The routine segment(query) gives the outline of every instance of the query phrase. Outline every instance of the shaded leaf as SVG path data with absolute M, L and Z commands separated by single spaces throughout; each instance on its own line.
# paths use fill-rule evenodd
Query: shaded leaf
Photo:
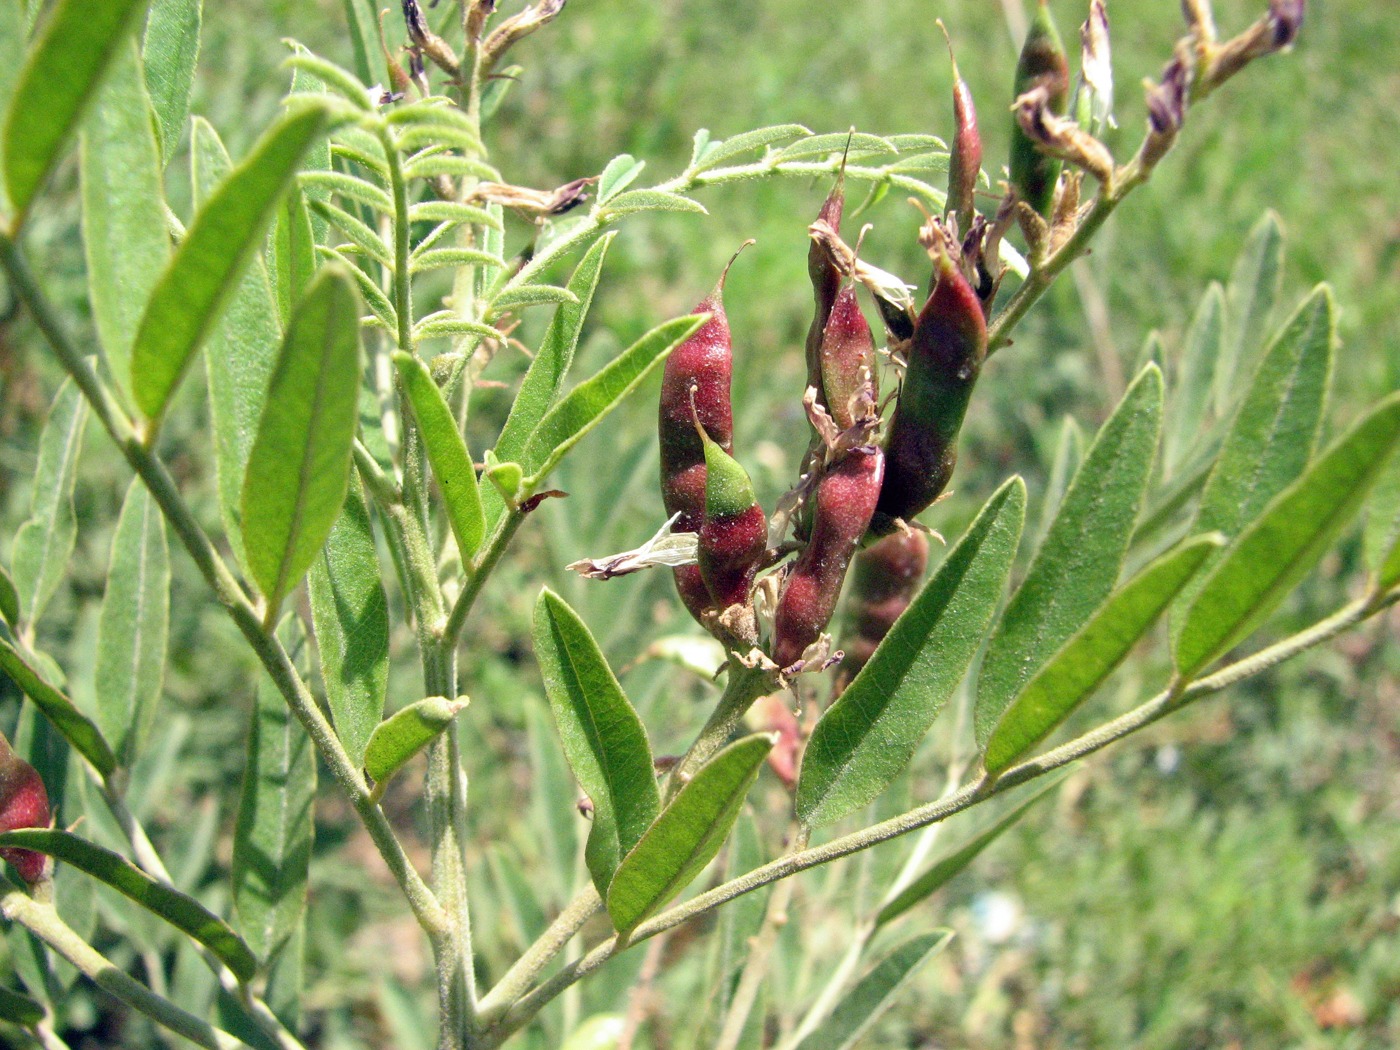
M 377 233 L 358 218 L 335 205 L 325 201 L 311 200 L 309 208 L 345 236 L 353 247 L 365 256 L 388 267 L 393 266 L 393 256 L 388 246 Z
M 1035 535 L 1035 546 L 1037 550 L 1048 532 L 1067 490 L 1083 459 L 1084 453 L 1084 439 L 1082 430 L 1072 417 L 1066 416 L 1063 421 L 1044 495 L 1041 501 L 1038 524 Z
M 383 786 L 403 765 L 445 731 L 468 702 L 466 696 L 451 700 L 441 697 L 427 697 L 403 708 L 375 728 L 365 753 L 365 770 L 375 782 L 376 794 L 382 792 Z
M 988 645 L 979 676 L 974 713 L 976 740 L 983 746 L 1008 703 L 1051 654 L 1084 624 L 1113 588 L 1126 553 L 1150 474 L 1160 426 L 1162 403 L 1162 377 L 1155 365 L 1140 372 L 1090 447 L 1025 578 L 1008 605 Z
M 96 663 L 94 675 L 98 723 L 126 766 L 137 757 L 154 719 L 164 679 L 169 623 L 170 567 L 164 517 L 143 482 L 136 478 L 129 487 L 116 527 L 107 582 L 98 623 Z
M 349 278 L 338 268 L 327 267 L 321 273 L 298 306 L 282 344 L 269 387 L 266 405 L 249 458 L 242 496 L 242 527 L 250 571 L 273 611 L 307 571 L 341 511 L 347 494 L 360 379 L 359 302 Z
M 152 0 L 142 50 L 146 84 L 157 120 L 162 155 L 167 163 L 178 147 L 189 115 L 190 100 L 199 51 L 202 16 L 202 0 Z
M 317 267 L 316 236 L 303 193 L 299 187 L 294 185 L 285 196 L 278 211 L 271 249 L 271 269 L 275 283 L 279 314 L 284 323 L 290 318 L 295 305 L 302 297 L 314 278 Z
M 21 609 L 18 593 L 10 574 L 0 565 L 0 616 L 13 633 L 19 623 L 21 615 Z
M 112 750 L 96 725 L 79 711 L 69 698 L 52 685 L 7 641 L 0 640 L 0 671 L 7 675 L 35 705 L 71 746 L 87 759 L 98 773 L 105 777 L 116 769 L 117 762 Z
M 60 0 L 51 12 L 41 38 L 29 52 L 11 99 L 4 130 L 4 155 L 6 186 L 14 213 L 11 220 L 11 233 L 18 232 L 31 204 L 60 155 L 66 141 L 94 96 L 101 78 L 149 0 L 108 0 L 95 4 L 88 0 Z
M 248 158 L 227 175 L 196 215 L 147 304 L 132 354 L 132 386 L 137 405 L 148 418 L 158 418 L 192 357 L 212 328 L 233 294 L 303 156 L 325 127 L 326 112 L 307 108 L 281 121 L 264 135 Z
M 1221 359 L 1217 366 L 1215 394 L 1217 414 L 1224 417 L 1235 400 L 1240 380 L 1252 372 L 1254 351 L 1262 344 L 1267 335 L 1268 322 L 1281 287 L 1282 271 L 1283 236 L 1277 214 L 1269 210 L 1253 227 L 1235 263 L 1226 289 L 1227 329 Z
M 862 807 L 879 795 L 907 764 L 938 713 L 959 684 L 978 649 L 1004 591 L 1023 526 L 1026 490 L 1020 477 L 1012 477 L 993 494 L 959 542 L 883 640 L 868 663 L 817 723 L 804 755 L 797 791 L 796 814 L 808 827 L 827 825 Z
M 0 986 L 0 1019 L 4 1020 L 23 1027 L 34 1027 L 44 1020 L 45 1014 L 43 1006 L 38 1002 L 22 994 Z
M 1081 701 L 1085 700 L 1121 662 L 1210 555 L 1226 542 L 1218 533 L 1196 538 L 1157 558 L 1111 596 L 1090 620 L 1045 664 L 1007 708 L 988 739 L 983 762 L 988 773 L 1000 774 L 1059 726 Z
M 1364 535 L 1364 549 L 1367 566 L 1377 575 L 1379 587 L 1384 590 L 1400 582 L 1400 452 L 1392 456 L 1386 469 L 1378 481 L 1369 506 L 1367 523 Z
M 23 829 L 0 834 L 0 845 L 38 851 L 89 874 L 207 947 L 243 981 L 251 979 L 256 971 L 256 961 L 248 946 L 226 923 L 189 896 L 154 880 L 123 857 L 66 831 L 46 829 Z
M 607 907 L 616 929 L 625 936 L 685 888 L 712 860 L 728 836 L 765 759 L 776 740 L 776 734 L 754 734 L 724 748 L 685 783 L 632 850 L 620 862 L 608 888 Z
M 1352 518 L 1400 439 L 1400 393 L 1384 400 L 1309 466 L 1304 475 L 1278 495 L 1220 558 L 1187 613 L 1176 646 L 1176 665 L 1182 677 L 1191 677 L 1251 633 L 1313 567 Z
M 440 490 L 462 561 L 466 564 L 480 546 L 484 537 L 485 525 L 479 488 L 471 457 L 456 419 L 425 363 L 417 356 L 395 351 L 392 356 L 420 429 L 424 447 Z
M 1217 367 L 1221 357 L 1224 338 L 1225 304 L 1224 291 L 1218 283 L 1212 283 L 1203 297 L 1184 340 L 1172 393 L 1172 410 L 1163 440 L 1163 465 L 1167 476 L 1174 476 L 1203 435 Z
M 23 3 L 0 3 L 0 112 L 8 112 L 13 93 L 24 61 L 27 39 L 28 21 Z M 0 210 L 8 213 L 8 195 L 5 189 L 4 179 L 0 177 Z M 4 135 L 0 132 L 0 172 L 5 171 L 4 156 Z
M 647 734 L 593 637 L 576 613 L 555 593 L 544 588 L 535 606 L 533 635 L 535 650 L 564 751 L 576 778 L 593 803 L 594 815 L 585 855 L 595 885 L 603 898 L 620 860 L 636 845 L 658 814 L 660 801 Z

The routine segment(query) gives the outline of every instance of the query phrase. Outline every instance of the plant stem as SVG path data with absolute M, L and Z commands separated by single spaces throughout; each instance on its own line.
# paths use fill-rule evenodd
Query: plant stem
M 748 710 L 757 699 L 772 692 L 776 684 L 775 672 L 761 668 L 749 668 L 740 663 L 737 653 L 731 652 L 729 663 L 729 680 L 720 701 L 703 727 L 684 755 L 672 770 L 666 789 L 667 798 L 671 797 L 725 744 Z
M 434 939 L 443 928 L 446 916 L 412 865 L 381 809 L 371 799 L 367 784 L 293 666 L 281 643 L 264 629 L 259 614 L 183 500 L 164 463 L 142 443 L 116 401 L 63 330 L 50 303 L 39 288 L 12 239 L 0 233 L 0 259 L 17 298 L 24 302 L 58 359 L 86 397 L 98 419 L 134 471 L 141 477 L 215 596 L 237 626 L 302 725 L 354 807 L 379 852 L 406 897 L 419 924 Z
M 154 993 L 119 969 L 65 924 L 52 905 L 37 901 L 12 885 L 0 897 L 0 915 L 23 926 L 44 942 L 102 989 L 166 1028 L 209 1050 L 239 1050 L 246 1045 L 226 1032 L 213 1026 Z
M 482 1024 L 489 1026 L 526 992 L 547 966 L 602 906 L 601 899 L 591 881 L 559 914 L 545 931 L 538 937 L 480 1002 L 479 1017 Z
M 442 631 L 443 643 L 454 645 L 475 602 L 491 573 L 499 562 L 525 517 L 525 513 L 517 508 L 508 511 L 470 569 L 465 585 L 455 602 Z

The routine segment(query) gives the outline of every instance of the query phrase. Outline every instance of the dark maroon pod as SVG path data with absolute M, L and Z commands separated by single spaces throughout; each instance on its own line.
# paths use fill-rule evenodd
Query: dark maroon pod
M 905 376 L 884 445 L 887 458 L 886 471 L 874 525 L 877 534 L 887 534 L 896 528 L 894 519 L 911 520 L 942 494 L 956 465 L 956 440 L 987 349 L 987 332 L 983 310 L 977 294 L 946 252 L 941 252 L 935 268 L 935 285 L 916 323 L 908 348 Z
M 810 540 L 796 559 L 783 582 L 775 613 L 772 659 L 782 668 L 789 668 L 798 662 L 809 645 L 816 642 L 834 614 L 847 570 L 859 542 L 869 526 L 885 474 L 884 453 L 876 446 L 861 446 L 847 451 L 841 459 L 829 466 L 816 487 Z
M 818 403 L 826 404 L 823 390 L 821 357 L 823 337 L 841 286 L 842 277 L 828 251 L 815 240 L 809 243 L 808 270 L 813 289 L 814 311 L 806 342 L 807 385 L 818 390 Z M 839 180 L 822 205 L 817 220 L 826 223 L 834 232 L 839 234 L 844 210 L 844 179 Z
M 42 779 L 33 766 L 16 755 L 5 738 L 0 735 L 0 832 L 29 828 L 48 828 L 52 821 L 47 791 Z M 48 856 L 29 850 L 10 847 L 0 849 L 0 856 L 12 864 L 21 878 L 31 886 L 47 877 L 50 869 Z
M 889 534 L 858 553 L 853 560 L 850 591 L 846 603 L 848 637 L 842 640 L 843 657 L 835 691 L 840 692 L 868 662 L 876 648 L 917 594 L 928 565 L 929 541 L 926 533 L 910 529 Z
M 723 611 L 737 605 L 747 607 L 754 578 L 766 555 L 768 524 L 748 476 L 740 464 L 702 431 L 706 464 L 706 481 L 704 515 L 698 538 L 698 565 L 716 609 Z
M 857 419 L 874 412 L 878 397 L 875 345 L 870 327 L 859 306 L 854 284 L 846 283 L 839 288 L 823 331 L 819 358 L 822 383 L 827 409 L 840 430 L 849 430 Z
M 954 80 L 953 99 L 955 131 L 949 158 L 948 188 L 946 212 L 956 215 L 958 232 L 965 234 L 970 228 L 976 214 L 974 200 L 982 158 L 982 144 L 970 87 L 961 77 L 954 58 L 952 64 Z M 949 41 L 950 59 L 952 55 L 952 47 Z

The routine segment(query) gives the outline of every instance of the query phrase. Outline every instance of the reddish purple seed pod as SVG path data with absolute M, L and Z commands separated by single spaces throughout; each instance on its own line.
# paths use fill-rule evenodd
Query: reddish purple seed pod
M 878 398 L 875 344 L 870 327 L 860 308 L 854 284 L 845 284 L 838 290 L 823 332 L 820 353 L 820 368 L 827 409 L 840 429 L 847 430 L 854 425 L 864 402 L 872 412 Z
M 878 447 L 866 446 L 850 450 L 841 460 L 831 466 L 817 484 L 811 538 L 785 578 L 775 613 L 773 659 L 781 667 L 789 667 L 798 661 L 807 647 L 818 639 L 834 613 L 845 575 L 857 545 L 868 527 L 877 502 L 885 472 L 884 455 Z
M 953 65 L 954 82 L 953 93 L 955 132 L 949 160 L 947 210 L 956 216 L 959 233 L 967 233 L 976 214 L 974 199 L 982 158 L 982 145 L 971 90 L 961 77 L 955 61 Z
M 928 565 L 929 543 L 927 535 L 919 530 L 899 531 L 885 537 L 858 553 L 853 561 L 851 590 L 846 604 L 850 635 L 842 644 L 844 655 L 836 688 L 838 694 L 870 659 L 876 648 L 917 594 Z
M 701 574 L 716 608 L 722 610 L 738 605 L 747 606 L 754 578 L 767 550 L 767 520 L 757 500 L 750 480 L 740 464 L 701 431 L 706 461 L 706 480 L 704 514 L 698 541 L 698 557 Z
M 29 828 L 48 828 L 51 824 L 51 814 L 47 792 L 42 779 L 34 767 L 16 755 L 4 737 L 0 735 L 0 832 Z M 29 850 L 10 847 L 0 849 L 0 856 L 11 863 L 24 881 L 31 886 L 45 878 L 49 871 L 49 859 L 46 855 Z
M 814 313 L 806 341 L 807 383 L 818 390 L 818 403 L 826 404 L 823 391 L 821 358 L 823 337 L 841 286 L 841 275 L 829 254 L 816 240 L 809 243 L 808 270 L 813 289 L 814 301 Z M 819 212 L 818 221 L 824 222 L 839 234 L 844 210 L 844 180 L 839 178 L 837 184 L 825 200 Z

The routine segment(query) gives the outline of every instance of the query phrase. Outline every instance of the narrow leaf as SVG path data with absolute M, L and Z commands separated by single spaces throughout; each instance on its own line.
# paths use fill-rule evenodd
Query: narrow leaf
M 488 252 L 467 248 L 445 248 L 430 250 L 414 254 L 410 262 L 410 268 L 413 273 L 423 272 L 435 269 L 482 265 L 504 267 L 504 260 Z
M 479 488 L 471 457 L 456 420 L 426 364 L 417 356 L 395 351 L 393 359 L 419 427 L 427 455 L 440 490 L 461 558 L 464 564 L 476 553 L 484 537 L 485 525 Z
M 144 38 L 143 51 L 146 83 L 157 119 L 162 156 L 167 163 L 179 145 L 189 113 L 191 93 L 199 53 L 202 16 L 202 0 L 152 0 Z
M 796 798 L 797 817 L 810 827 L 833 823 L 875 799 L 907 764 L 932 723 L 967 671 L 1003 594 L 1023 526 L 1026 490 L 1020 477 L 1012 477 L 995 492 L 953 550 L 896 623 L 867 664 L 817 724 L 804 755 Z
M 316 233 L 301 189 L 294 185 L 284 198 L 278 212 L 271 248 L 271 269 L 276 288 L 280 318 L 286 321 L 314 278 L 317 266 Z
M 1057 787 L 1063 778 L 1057 778 L 1037 791 L 1000 820 L 977 835 L 955 851 L 941 858 L 880 910 L 876 920 L 877 927 L 893 921 L 926 899 L 969 866 L 975 858 L 1007 830 L 1018 822 L 1031 807 Z
M 709 214 L 702 204 L 692 199 L 669 191 L 644 189 L 625 191 L 611 200 L 601 209 L 611 216 L 615 216 L 646 211 L 679 212 L 702 214 Z
M 1377 576 L 1379 588 L 1384 591 L 1400 581 L 1400 454 L 1394 454 L 1391 458 L 1385 471 L 1379 480 L 1369 506 L 1363 546 L 1367 565 Z
M 422 318 L 414 325 L 413 332 L 414 342 L 433 337 L 447 336 L 470 335 L 485 339 L 499 339 L 502 334 L 500 330 L 491 326 L 459 317 L 452 310 L 443 310 Z
M 701 171 L 717 167 L 738 157 L 799 136 L 811 136 L 810 129 L 798 124 L 784 124 L 757 129 L 736 135 L 717 143 L 711 144 L 700 162 L 692 165 L 692 170 Z
M 353 259 L 336 250 L 318 246 L 316 253 L 324 259 L 333 259 L 339 261 L 354 280 L 374 316 L 391 332 L 397 332 L 397 313 L 394 307 L 383 291 Z
M 130 389 L 131 353 L 144 306 L 171 254 L 165 214 L 161 155 L 135 41 L 129 41 L 119 48 L 112 67 L 83 125 L 80 141 L 80 172 L 83 213 L 83 237 L 88 274 L 89 295 L 98 334 L 114 379 L 124 392 Z
M 650 331 L 591 378 L 577 386 L 542 418 L 527 442 L 522 462 L 537 482 L 545 477 L 565 454 L 640 384 L 653 369 L 663 362 L 673 349 L 696 331 L 704 321 L 701 317 L 685 316 L 668 322 Z
M 28 20 L 23 3 L 0 3 L 0 114 L 8 111 L 25 57 L 28 29 Z M 0 176 L 0 211 L 9 214 L 8 195 L 4 186 L 4 179 Z M 4 160 L 4 135 L 0 132 L 0 174 L 7 169 Z
M 618 867 L 608 889 L 607 908 L 617 931 L 625 936 L 687 886 L 716 855 L 736 821 L 746 797 L 776 739 L 776 734 L 754 734 L 721 750 L 684 785 Z
M 298 177 L 299 184 L 305 189 L 314 189 L 323 196 L 332 193 L 352 201 L 366 205 L 386 215 L 393 214 L 393 204 L 387 192 L 378 185 L 364 178 L 338 171 L 318 171 L 301 172 Z M 445 204 L 450 202 L 435 202 Z
M 288 68 L 309 74 L 322 84 L 325 90 L 343 99 L 362 112 L 371 109 L 370 91 L 354 74 L 298 45 L 297 50 L 283 64 Z
M 77 526 L 73 504 L 77 467 L 88 410 L 87 403 L 71 379 L 64 381 L 54 399 L 41 435 L 29 518 L 16 533 L 10 562 L 22 609 L 26 610 L 29 624 L 36 624 L 65 575 L 76 542 Z
M 597 201 L 601 204 L 606 203 L 633 183 L 645 168 L 645 161 L 639 161 L 631 155 L 624 153 L 612 159 L 605 167 L 599 178 L 597 186 Z
M 32 850 L 46 854 L 99 880 L 207 947 L 242 980 L 251 980 L 256 970 L 256 960 L 246 943 L 222 920 L 189 896 L 154 880 L 123 857 L 66 831 L 45 829 L 23 829 L 0 834 L 0 845 Z
M 1008 768 L 1058 727 L 1116 668 L 1191 577 L 1200 569 L 1208 556 L 1225 544 L 1224 536 L 1211 534 L 1193 539 L 1158 558 L 1112 595 L 1085 625 L 1040 670 L 1007 708 L 990 736 L 983 761 L 987 772 L 996 775 Z
M 975 739 L 983 746 L 1008 703 L 1051 654 L 1083 625 L 1113 588 L 1126 553 L 1150 474 L 1160 426 L 1162 403 L 1162 376 L 1156 366 L 1148 366 L 1132 383 L 1113 415 L 1103 426 L 1077 472 L 1052 525 L 989 642 L 979 676 L 974 715 Z
M 343 510 L 309 572 L 309 593 L 320 666 L 333 723 L 340 740 L 356 765 L 362 765 L 366 746 L 383 713 L 387 688 L 390 618 L 368 511 L 357 481 L 350 486 Z
M 1072 417 L 1066 416 L 1063 422 L 1040 507 L 1038 524 L 1035 535 L 1035 545 L 1037 550 L 1047 534 L 1072 480 L 1082 462 L 1084 454 L 1084 439 L 1082 430 Z
M 31 1028 L 41 1023 L 45 1017 L 45 1011 L 40 1003 L 22 994 L 0 986 L 0 1018 L 19 1026 Z
M 250 572 L 273 610 L 307 571 L 343 507 L 347 492 L 360 377 L 359 304 L 349 277 L 337 268 L 324 268 L 297 309 L 283 341 L 269 387 L 266 405 L 249 458 L 242 498 L 242 526 Z
M 527 284 L 504 289 L 491 303 L 491 314 L 495 316 L 506 310 L 546 304 L 575 304 L 576 296 L 568 289 L 550 285 L 534 284 Z
M 17 590 L 11 575 L 0 565 L 0 617 L 10 629 L 12 633 L 17 629 L 21 616 L 21 607 Z
M 824 1024 L 802 1041 L 797 1050 L 848 1050 L 860 1046 L 863 1037 L 892 1003 L 896 994 L 924 963 L 948 944 L 953 935 L 951 931 L 940 930 L 909 939 L 891 951 L 843 997 Z
M 43 35 L 29 53 L 11 101 L 4 130 L 5 177 L 13 213 L 10 225 L 12 233 L 18 232 L 30 207 L 91 99 L 110 61 L 114 58 L 149 0 L 106 0 L 96 5 L 89 0 L 60 0 L 49 16 Z
M 850 158 L 886 156 L 892 157 L 897 156 L 897 149 L 886 140 L 872 134 L 839 132 L 814 135 L 800 140 L 786 147 L 777 154 L 775 159 L 777 163 L 832 154 L 844 154 Z
M 468 702 L 466 696 L 451 700 L 441 697 L 427 697 L 402 709 L 373 729 L 365 755 L 365 770 L 375 782 L 377 792 L 407 762 L 448 728 Z
M 126 766 L 138 756 L 154 719 L 164 679 L 169 623 L 170 566 L 164 518 L 142 480 L 134 479 L 129 488 L 118 521 L 112 548 L 107 587 L 99 616 L 94 680 L 98 723 Z
M 1172 410 L 1163 443 L 1163 463 L 1167 476 L 1174 476 L 1203 435 L 1218 362 L 1221 357 L 1224 337 L 1225 299 L 1223 290 L 1218 283 L 1212 283 L 1202 299 L 1184 340 L 1172 394 Z
M 595 885 L 603 898 L 619 862 L 637 843 L 659 813 L 660 804 L 651 751 L 644 728 L 592 636 L 577 614 L 555 593 L 544 588 L 535 606 L 533 635 L 536 655 L 566 757 L 579 783 L 594 805 L 593 823 L 586 850 L 586 860 Z
M 431 221 L 456 225 L 466 224 L 481 225 L 497 229 L 501 229 L 501 219 L 486 209 L 454 201 L 435 200 L 422 202 L 411 206 L 409 210 L 409 218 L 411 222 Z
M 1400 439 L 1400 393 L 1387 398 L 1312 463 L 1302 477 L 1278 495 L 1228 549 L 1208 577 L 1186 616 L 1176 647 L 1176 663 L 1181 676 L 1189 678 L 1238 643 L 1267 618 L 1297 582 L 1307 574 L 1350 521 Z
M 1254 352 L 1266 338 L 1269 319 L 1281 288 L 1282 272 L 1283 236 L 1277 215 L 1271 211 L 1265 214 L 1253 228 L 1234 266 L 1226 289 L 1227 329 L 1222 349 L 1222 358 L 1217 367 L 1215 394 L 1217 415 L 1225 416 L 1236 398 L 1238 384 L 1253 371 Z
M 250 156 L 227 176 L 198 212 L 147 304 L 132 356 L 133 390 L 139 407 L 149 419 L 159 418 L 191 358 L 210 331 L 233 294 L 303 156 L 325 127 L 326 112 L 317 109 L 304 109 L 280 122 L 262 138 Z
M 379 235 L 358 218 L 329 202 L 312 200 L 309 205 L 311 210 L 343 234 L 356 249 L 367 257 L 386 266 L 393 266 L 393 255 Z
M 69 698 L 48 682 L 6 641 L 0 639 L 0 670 L 12 680 L 77 752 L 87 759 L 98 773 L 105 777 L 117 768 L 116 758 L 97 726 L 77 709 Z

